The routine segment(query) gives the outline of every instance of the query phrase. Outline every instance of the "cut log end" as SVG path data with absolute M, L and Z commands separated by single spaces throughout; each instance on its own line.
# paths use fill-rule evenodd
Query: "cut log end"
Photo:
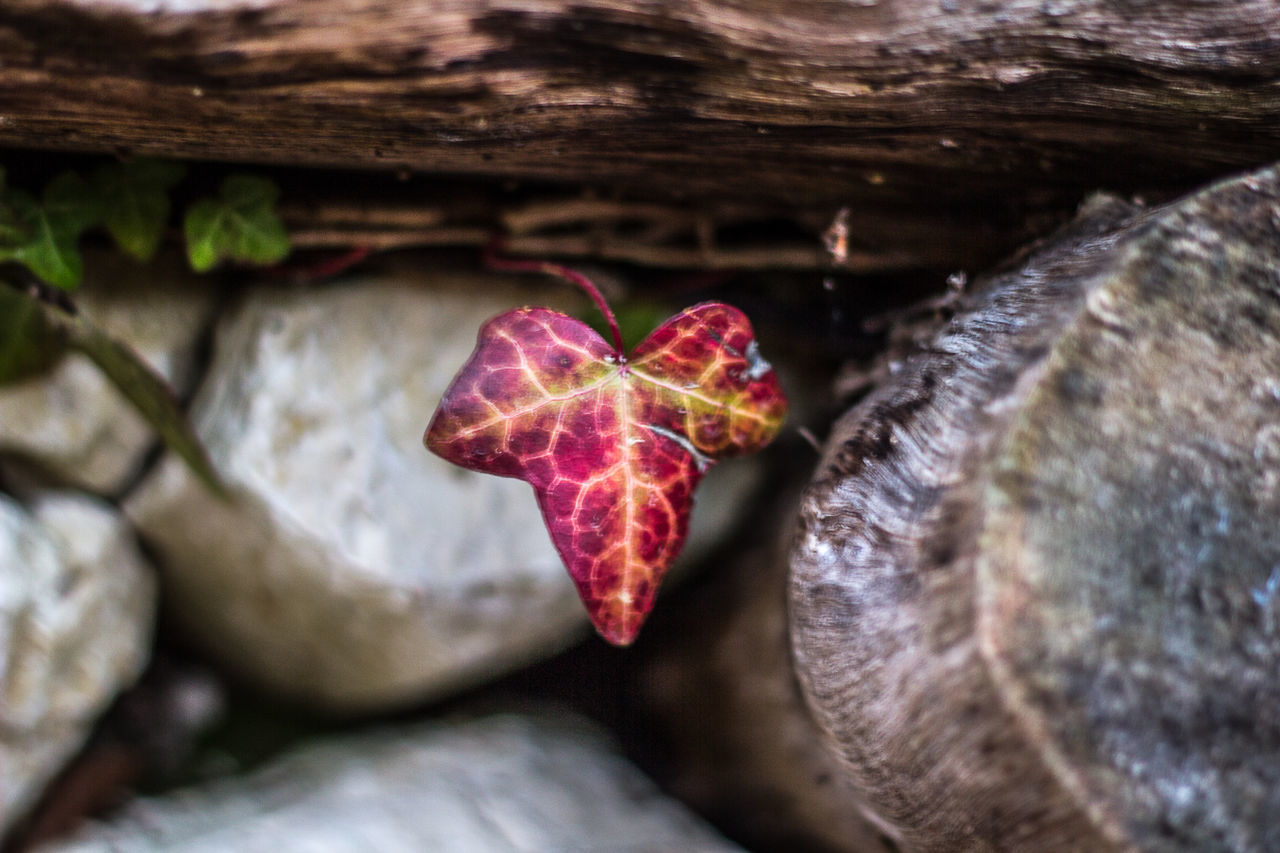
M 901 828 L 907 847 L 1032 849 L 1260 849 L 1277 842 L 1280 732 L 1273 710 L 1280 697 L 1280 531 L 1280 480 L 1276 466 L 1280 416 L 1280 183 L 1272 169 L 1219 184 L 1171 206 L 1145 212 L 1102 200 L 1014 271 L 979 284 L 968 308 L 895 378 L 842 420 L 802 508 L 802 523 L 792 562 L 793 643 L 807 698 L 845 764 L 884 819 Z

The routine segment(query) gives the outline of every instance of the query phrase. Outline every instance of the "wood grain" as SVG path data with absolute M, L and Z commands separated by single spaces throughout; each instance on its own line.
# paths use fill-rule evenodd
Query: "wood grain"
M 1065 210 L 1099 185 L 1125 190 L 1180 187 L 1226 170 L 1263 163 L 1280 148 L 1280 7 L 1268 0 L 1176 0 L 1120 4 L 1098 0 L 862 0 L 777 4 L 768 0 L 612 2 L 608 0 L 236 0 L 11 0 L 0 7 L 0 145 L 330 167 L 349 167 L 586 183 L 665 200 L 724 198 L 765 203 L 778 209 L 851 206 L 853 248 L 902 249 L 876 220 L 928 222 L 934 241 L 957 252 L 972 242 L 975 219 L 993 225 L 989 239 L 1007 249 L 1024 236 L 1015 226 L 1028 211 Z
M 838 424 L 801 509 L 801 527 L 792 556 L 791 600 L 796 668 L 811 706 L 858 789 L 911 850 L 1252 850 L 1279 844 L 1280 728 L 1272 711 L 1279 699 L 1280 539 L 1273 521 L 1280 510 L 1280 297 L 1280 177 L 1271 169 L 1214 185 L 1171 206 L 1142 210 L 1110 197 L 1095 199 L 1077 222 L 1006 271 L 980 281 L 959 315 Z

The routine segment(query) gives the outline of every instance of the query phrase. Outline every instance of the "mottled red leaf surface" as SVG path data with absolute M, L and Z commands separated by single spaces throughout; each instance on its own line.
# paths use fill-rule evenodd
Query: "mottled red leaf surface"
M 788 405 L 772 369 L 759 355 L 751 326 L 741 311 L 721 303 L 706 303 L 684 310 L 651 333 L 627 359 L 584 322 L 544 307 L 521 308 L 495 317 L 480 329 L 477 347 L 445 395 L 424 437 L 428 448 L 449 461 L 474 470 L 523 479 L 532 484 L 550 534 L 599 633 L 614 645 L 631 643 L 652 607 L 659 583 L 685 541 L 695 487 L 710 465 L 723 458 L 758 450 L 770 442 L 780 429 Z

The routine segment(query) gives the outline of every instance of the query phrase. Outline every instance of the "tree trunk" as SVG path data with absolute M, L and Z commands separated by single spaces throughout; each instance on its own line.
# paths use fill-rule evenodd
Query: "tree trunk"
M 1022 266 L 981 283 L 961 314 L 839 423 L 801 508 L 801 528 L 792 557 L 791 606 L 796 666 L 808 699 L 858 789 L 911 850 L 1266 850 L 1280 846 L 1280 533 L 1275 522 L 1280 510 L 1280 222 L 1280 177 L 1271 168 L 1211 187 L 1166 208 L 1143 212 L 1115 199 L 1096 199 L 1077 224 L 1039 248 Z

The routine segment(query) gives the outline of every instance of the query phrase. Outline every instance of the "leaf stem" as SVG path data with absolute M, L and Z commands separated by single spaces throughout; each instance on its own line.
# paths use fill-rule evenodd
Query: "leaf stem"
M 487 267 L 495 270 L 517 272 L 537 272 L 558 277 L 578 286 L 591 298 L 604 317 L 610 329 L 616 354 L 620 363 L 625 359 L 622 336 L 616 318 L 603 295 L 594 283 L 584 275 L 570 268 L 551 262 L 536 260 L 521 260 L 499 257 L 498 252 L 502 246 L 502 240 L 495 240 L 489 244 L 485 251 L 484 262 Z

